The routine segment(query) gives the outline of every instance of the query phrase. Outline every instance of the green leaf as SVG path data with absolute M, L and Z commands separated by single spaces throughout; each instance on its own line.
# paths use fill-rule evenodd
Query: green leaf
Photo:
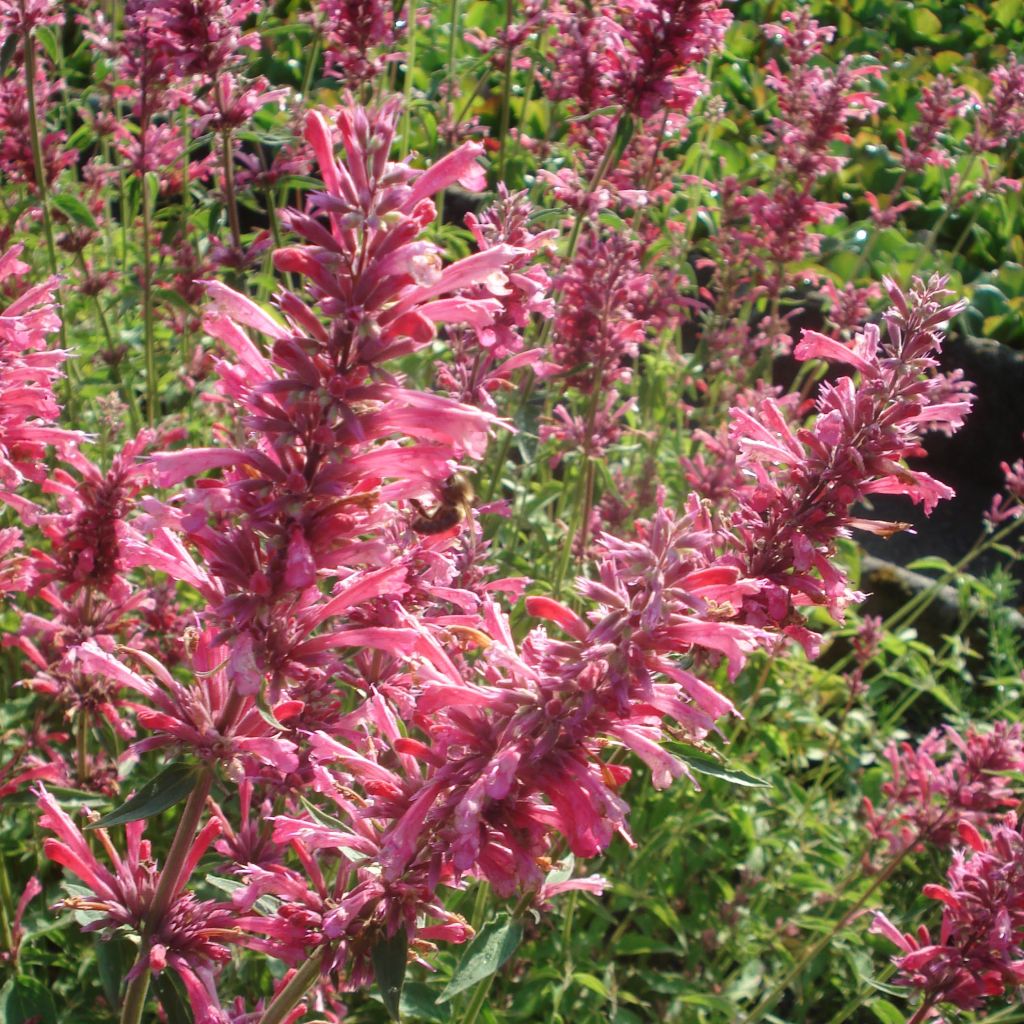
M 484 927 L 467 948 L 449 983 L 436 1001 L 442 1003 L 491 976 L 505 964 L 513 954 L 521 941 L 523 933 L 522 926 L 508 915 L 502 915 Z
M 23 975 L 11 978 L 0 992 L 0 1021 L 5 1024 L 57 1024 L 57 1012 L 53 996 L 49 987 L 33 977 Z
M 168 1024 L 193 1024 L 193 1017 L 189 1008 L 189 1002 L 176 973 L 167 971 L 153 978 L 157 996 L 166 1015 Z
M 688 748 L 680 748 L 674 744 L 668 744 L 670 751 L 682 759 L 692 770 L 700 774 L 711 776 L 741 786 L 751 788 L 772 788 L 769 782 L 706 756 L 697 753 Z
M 35 34 L 50 60 L 55 64 L 59 65 L 60 61 L 56 35 L 50 26 L 46 25 L 41 25 L 36 28 Z
M 950 573 L 956 571 L 954 566 L 947 560 L 937 556 L 927 556 L 915 560 L 907 564 L 906 568 L 910 570 L 918 572 L 931 570 L 943 573 Z
M 992 13 L 998 23 L 1004 28 L 1008 28 L 1014 21 L 1021 12 L 1022 6 L 1021 0 L 997 0 L 992 5 Z
M 403 927 L 399 927 L 394 936 L 381 940 L 372 948 L 371 955 L 375 978 L 385 1007 L 391 1020 L 400 1021 L 400 1001 L 408 959 L 408 935 Z
M 574 972 L 571 977 L 574 981 L 605 999 L 610 999 L 610 994 L 604 983 L 594 975 L 586 972 Z
M 120 986 L 122 980 L 131 966 L 134 959 L 131 945 L 121 936 L 116 935 L 105 941 L 97 937 L 94 940 L 98 971 L 104 993 L 110 1005 L 116 1007 L 120 1002 Z
M 575 858 L 573 854 L 569 853 L 549 871 L 545 879 L 545 884 L 549 885 L 562 883 L 572 878 L 575 870 Z
M 917 35 L 932 38 L 942 35 L 942 24 L 940 19 L 932 12 L 921 6 L 915 6 L 909 11 L 908 20 L 911 28 Z
M 903 1011 L 899 1009 L 891 1003 L 885 1000 L 879 1000 L 871 1003 L 870 1008 L 875 1015 L 882 1024 L 904 1024 L 906 1017 Z
M 97 230 L 97 225 L 91 213 L 85 203 L 77 197 L 66 193 L 62 193 L 52 196 L 53 204 L 71 220 L 93 230 Z
M 598 116 L 603 116 L 612 115 L 618 112 L 622 108 L 617 104 L 601 107 L 586 113 L 567 118 L 568 123 L 574 123 L 583 122 Z
M 149 171 L 145 173 L 143 181 L 144 185 L 144 192 L 143 199 L 150 204 L 149 209 L 151 210 L 155 207 L 160 191 L 160 178 L 156 171 Z
M 4 76 L 8 65 L 19 40 L 19 36 L 15 33 L 11 33 L 0 48 L 0 77 Z
M 158 299 L 182 311 L 191 315 L 195 315 L 197 310 L 178 292 L 169 288 L 153 288 L 153 294 L 154 298 Z
M 451 1018 L 451 1007 L 443 1006 L 439 1007 L 436 1003 L 436 991 L 428 985 L 421 982 L 409 982 L 404 986 L 400 1003 L 400 1012 L 402 1019 L 425 1021 L 431 1024 L 446 1024 Z
M 89 829 L 123 824 L 153 816 L 185 799 L 194 789 L 201 770 L 199 766 L 182 763 L 172 763 L 118 808 L 85 827 Z
M 633 116 L 625 113 L 620 117 L 611 145 L 613 154 L 609 166 L 609 171 L 615 169 L 620 161 L 633 137 L 636 126 Z

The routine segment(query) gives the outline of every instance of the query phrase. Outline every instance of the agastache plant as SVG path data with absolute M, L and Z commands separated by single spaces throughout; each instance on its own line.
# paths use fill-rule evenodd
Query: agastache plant
M 306 212 L 288 211 L 283 222 L 307 241 L 277 251 L 275 265 L 306 280 L 309 300 L 282 289 L 275 315 L 222 283 L 210 282 L 207 330 L 223 344 L 215 399 L 239 417 L 220 447 L 157 453 L 144 465 L 164 487 L 216 469 L 166 501 L 144 501 L 147 542 L 125 533 L 122 557 L 166 572 L 202 595 L 204 631 L 185 644 L 195 681 L 181 684 L 150 653 L 127 644 L 111 649 L 86 638 L 66 654 L 66 662 L 133 695 L 124 705 L 151 735 L 136 742 L 133 753 L 171 745 L 200 762 L 174 842 L 161 867 L 132 825 L 127 861 L 104 839 L 113 869 L 100 868 L 72 824 L 41 791 L 44 823 L 59 836 L 50 851 L 92 888 L 103 928 L 128 927 L 142 938 L 121 1020 L 140 1020 L 150 976 L 171 967 L 181 976 L 206 1022 L 223 1019 L 215 982 L 227 941 L 258 949 L 297 969 L 264 1012 L 265 1023 L 288 1019 L 306 991 L 336 975 L 347 988 L 370 982 L 380 955 L 423 957 L 437 941 L 464 942 L 473 930 L 443 903 L 443 891 L 483 878 L 502 896 L 521 892 L 542 903 L 556 893 L 544 878 L 562 840 L 577 857 L 592 857 L 629 829 L 621 789 L 631 770 L 605 756 L 621 746 L 645 761 L 659 789 L 689 770 L 662 742 L 669 737 L 700 743 L 734 706 L 700 677 L 702 669 L 723 660 L 734 676 L 751 653 L 794 627 L 786 591 L 834 606 L 842 590 L 830 547 L 857 495 L 896 488 L 928 501 L 943 494 L 897 460 L 915 450 L 919 424 L 955 418 L 962 408 L 923 410 L 937 326 L 947 314 L 927 291 L 908 302 L 894 289 L 887 350 L 870 331 L 850 348 L 819 335 L 805 338 L 806 354 L 838 356 L 857 366 L 863 377 L 825 390 L 814 431 L 782 432 L 772 448 L 747 412 L 736 413 L 744 469 L 786 452 L 774 500 L 800 506 L 784 533 L 759 475 L 730 530 L 711 529 L 699 505 L 680 517 L 663 507 L 628 540 L 598 537 L 596 576 L 577 582 L 586 616 L 549 597 L 528 598 L 527 611 L 553 625 L 562 638 L 539 626 L 518 644 L 493 593 L 512 589 L 456 560 L 460 533 L 478 529 L 472 521 L 438 535 L 417 532 L 412 499 L 432 501 L 462 458 L 479 458 L 497 420 L 486 411 L 410 388 L 386 363 L 428 345 L 438 323 L 459 323 L 493 347 L 492 325 L 507 314 L 508 270 L 530 251 L 500 242 L 445 267 L 436 248 L 418 236 L 434 215 L 432 195 L 455 180 L 477 181 L 476 146 L 466 145 L 423 172 L 389 160 L 397 107 L 342 109 L 337 126 L 346 159 L 336 159 L 334 131 L 319 113 L 309 115 L 306 132 L 326 184 Z M 185 886 L 222 826 L 223 812 L 201 827 L 205 801 L 218 774 L 278 794 L 282 809 L 247 841 L 261 863 L 241 862 L 228 846 L 241 885 L 229 902 L 201 901 Z M 305 789 L 329 809 L 313 816 L 297 797 Z M 738 559 L 731 537 L 764 535 Z M 247 332 L 270 339 L 266 355 Z

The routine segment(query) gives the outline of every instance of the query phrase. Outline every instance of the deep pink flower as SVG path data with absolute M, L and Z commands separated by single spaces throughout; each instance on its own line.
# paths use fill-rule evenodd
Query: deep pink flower
M 346 646 L 403 647 L 400 629 L 337 630 L 311 637 L 330 615 L 350 612 L 356 603 L 342 596 L 364 578 L 359 572 L 339 584 L 333 599 L 327 602 L 316 588 L 322 577 L 342 566 L 384 566 L 385 548 L 371 552 L 363 538 L 402 521 L 394 502 L 432 495 L 462 457 L 480 458 L 494 417 L 446 398 L 413 390 L 376 369 L 384 360 L 419 349 L 433 338 L 436 322 L 468 322 L 481 329 L 502 312 L 509 262 L 531 250 L 498 244 L 444 267 L 437 248 L 417 237 L 435 213 L 431 196 L 456 180 L 475 177 L 477 147 L 467 144 L 423 172 L 388 160 L 398 110 L 393 103 L 378 112 L 342 109 L 337 122 L 347 150 L 344 163 L 335 158 L 332 130 L 317 112 L 310 115 L 306 129 L 327 189 L 313 197 L 311 213 L 290 212 L 285 221 L 311 244 L 277 250 L 275 264 L 308 278 L 313 307 L 283 291 L 277 317 L 223 284 L 206 282 L 213 307 L 206 324 L 235 360 L 217 363 L 219 398 L 239 408 L 255 441 L 245 448 L 212 448 L 157 454 L 152 462 L 162 487 L 219 467 L 221 479 L 199 481 L 182 506 L 164 505 L 152 523 L 184 534 L 206 564 L 200 568 L 165 529 L 154 532 L 156 552 L 138 547 L 138 563 L 154 564 L 201 590 L 233 651 L 225 670 L 243 695 L 252 692 L 269 673 L 275 694 L 289 677 L 314 686 L 322 673 L 341 663 Z M 395 561 L 398 576 L 387 575 L 386 592 L 400 597 L 403 571 Z M 246 334 L 246 327 L 272 340 L 266 357 Z M 372 601 L 382 595 L 371 587 L 353 591 Z
M 59 330 L 60 321 L 55 304 L 56 281 L 49 281 L 25 288 L 0 314 L 0 500 L 11 505 L 24 514 L 31 514 L 35 508 L 34 504 L 15 492 L 26 481 L 41 483 L 46 478 L 45 454 L 52 445 L 59 451 L 71 451 L 83 435 L 52 426 L 60 411 L 53 391 L 68 353 L 50 347 L 48 338 Z M 0 255 L 0 282 L 26 274 L 30 268 L 18 259 L 23 248 L 19 244 Z
M 0 79 L 0 170 L 8 180 L 22 183 L 32 194 L 38 190 L 32 149 L 26 76 L 23 72 Z M 48 74 L 46 62 L 38 59 L 33 86 L 40 126 L 43 172 L 48 186 L 52 186 L 63 169 L 76 161 L 77 151 L 65 147 L 67 134 L 64 130 L 46 131 L 46 115 L 51 99 L 62 90 L 63 85 L 55 76 Z
M 398 57 L 393 51 L 397 35 L 394 5 L 386 0 L 316 0 L 312 17 L 323 38 L 324 68 L 326 74 L 341 81 L 347 89 L 355 90 L 381 73 L 387 62 Z
M 735 545 L 735 559 L 748 577 L 765 580 L 765 589 L 745 604 L 749 621 L 759 625 L 775 623 L 806 644 L 812 640 L 791 615 L 798 604 L 820 604 L 840 618 L 846 605 L 859 599 L 832 558 L 836 539 L 852 527 L 883 533 L 900 527 L 853 517 L 850 508 L 865 496 L 880 493 L 906 495 L 930 512 L 937 502 L 953 495 L 951 489 L 923 472 L 909 468 L 904 460 L 919 453 L 922 432 L 939 427 L 957 430 L 969 410 L 971 396 L 958 392 L 951 396 L 935 358 L 941 344 L 941 326 L 959 311 L 962 304 L 942 305 L 942 281 L 934 278 L 927 287 L 917 283 L 908 299 L 890 281 L 885 282 L 893 307 L 886 315 L 886 337 L 872 324 L 849 344 L 806 330 L 794 353 L 798 359 L 823 358 L 852 365 L 860 374 L 859 382 L 848 376 L 820 388 L 813 425 L 801 428 L 793 424 L 773 398 L 764 398 L 757 407 L 733 409 L 730 439 L 740 452 L 750 482 L 738 496 L 738 509 L 721 517 L 722 526 Z
M 902 129 L 898 132 L 904 167 L 909 171 L 920 171 L 929 166 L 949 167 L 953 162 L 946 143 L 942 137 L 954 119 L 965 111 L 969 102 L 966 91 L 941 74 L 922 89 L 921 97 L 917 102 L 918 120 L 911 126 L 909 143 Z
M 183 864 L 167 911 L 159 922 L 148 921 L 159 874 L 148 840 L 143 839 L 145 821 L 129 822 L 125 827 L 125 853 L 119 853 L 104 828 L 93 833 L 109 858 L 110 868 L 99 861 L 77 826 L 40 784 L 36 792 L 41 826 L 57 836 L 43 841 L 44 854 L 77 876 L 91 892 L 91 896 L 67 896 L 57 905 L 65 909 L 87 911 L 96 915 L 82 930 L 101 932 L 105 939 L 124 926 L 144 937 L 143 954 L 129 973 L 128 980 L 144 969 L 158 974 L 170 966 L 179 974 L 189 993 L 198 1023 L 220 1024 L 219 1007 L 212 985 L 214 966 L 231 958 L 225 942 L 237 942 L 236 913 L 231 905 L 199 899 L 184 887 L 221 826 L 217 820 L 210 821 L 196 837 Z
M 859 79 L 869 76 L 879 77 L 882 69 L 877 65 L 853 67 L 853 58 L 847 56 L 833 69 L 812 62 L 834 36 L 834 29 L 820 26 L 810 15 L 809 8 L 783 12 L 780 23 L 765 25 L 766 34 L 782 43 L 788 67 L 784 73 L 774 58 L 766 67 L 766 82 L 778 95 L 779 115 L 769 123 L 768 140 L 775 150 L 783 176 L 790 176 L 801 187 L 818 175 L 839 170 L 846 160 L 830 151 L 832 141 L 850 142 L 846 124 L 852 120 L 863 120 L 881 107 L 882 103 L 865 90 L 853 88 Z
M 945 847 L 955 840 L 961 822 L 985 830 L 1000 815 L 1018 803 L 1006 774 L 1024 769 L 1024 741 L 1021 726 L 998 721 L 988 733 L 970 729 L 962 736 L 947 725 L 942 731 L 932 730 L 916 744 L 890 744 L 885 751 L 892 775 L 882 786 L 886 806 L 876 809 L 867 797 L 863 802 L 867 830 L 881 844 L 866 863 L 876 867 L 883 857 L 897 855 L 920 844 Z
M 997 66 L 989 73 L 990 87 L 976 116 L 974 128 L 968 142 L 975 151 L 1000 149 L 1024 133 L 1024 66 L 1012 53 L 1005 64 Z
M 1010 520 L 1015 520 L 1024 517 L 1024 459 L 1018 459 L 1012 465 L 1004 461 L 1001 465 L 1005 481 L 1004 492 L 994 496 L 989 510 L 986 514 L 986 519 L 994 528 Z
M 230 658 L 226 648 L 213 646 L 209 633 L 197 638 L 192 668 L 196 679 L 191 687 L 178 681 L 155 659 L 141 651 L 125 651 L 143 663 L 156 679 L 148 679 L 126 667 L 122 662 L 88 641 L 70 651 L 67 659 L 89 673 L 99 675 L 146 698 L 147 704 L 127 702 L 123 705 L 135 711 L 139 725 L 154 734 L 133 745 L 134 754 L 179 743 L 189 753 L 213 762 L 226 764 L 229 773 L 239 778 L 246 767 L 252 775 L 266 766 L 285 776 L 298 767 L 295 744 L 283 737 L 258 710 L 251 695 L 228 703 L 233 690 L 224 667 Z
M 924 894 L 944 904 L 939 940 L 935 943 L 923 924 L 916 935 L 900 933 L 884 914 L 877 914 L 871 929 L 894 943 L 904 953 L 892 959 L 899 969 L 895 982 L 921 991 L 926 1005 L 949 1003 L 965 1010 L 981 1009 L 989 999 L 1024 986 L 1024 836 L 1014 814 L 1008 815 L 1003 823 L 994 825 L 990 838 L 984 838 L 971 824 L 961 823 L 960 836 L 971 852 L 955 851 L 948 873 L 948 885 L 924 885 Z

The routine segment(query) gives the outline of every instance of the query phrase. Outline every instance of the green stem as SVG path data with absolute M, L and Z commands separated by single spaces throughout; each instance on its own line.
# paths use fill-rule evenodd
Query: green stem
M 27 23 L 26 0 L 20 0 L 21 13 L 25 26 L 22 39 L 23 43 L 30 140 L 36 183 L 39 194 L 50 274 L 58 276 L 58 267 L 52 222 L 49 206 L 49 194 L 39 124 L 39 116 L 35 92 L 36 74 L 36 64 L 35 43 Z M 72 424 L 75 419 L 74 391 L 71 385 L 74 376 L 73 361 L 67 364 L 68 375 L 65 384 L 65 405 Z M 66 326 L 60 288 L 54 290 L 58 303 L 61 307 L 59 333 L 61 349 L 67 350 Z
M 448 115 L 449 131 L 448 143 L 453 146 L 456 120 L 455 103 L 455 83 L 456 79 L 455 66 L 459 11 L 459 0 L 451 0 L 450 4 L 449 25 L 449 41 L 448 60 L 446 76 L 447 86 L 447 95 L 446 99 Z M 442 226 L 444 217 L 445 193 L 443 189 L 438 195 L 436 204 L 437 210 L 436 223 Z
M 0 851 L 0 938 L 2 938 L 4 948 L 13 954 L 15 951 L 12 924 L 15 912 L 15 905 L 12 894 L 5 859 Z
M 321 47 L 321 35 L 318 31 L 310 48 L 309 58 L 305 66 L 301 88 L 301 96 L 303 103 L 307 103 L 313 79 L 314 72 L 320 55 Z
M 417 6 L 414 0 L 409 0 L 407 7 L 407 23 L 408 41 L 405 76 L 403 82 L 403 94 L 402 139 L 400 155 L 403 161 L 410 151 L 411 131 L 411 105 L 413 85 L 413 75 L 416 58 L 417 28 Z
M 38 111 L 35 93 L 36 69 L 35 43 L 27 26 L 23 33 L 23 41 L 30 138 L 36 183 L 40 196 L 40 201 L 50 272 L 56 276 L 58 269 L 52 222 L 50 214 L 48 188 L 46 177 L 44 157 L 38 123 Z M 21 0 L 20 6 L 22 15 L 27 21 L 25 0 Z
M 809 806 L 821 791 L 824 779 L 840 741 L 843 729 L 845 725 L 856 698 L 856 692 L 851 688 L 848 698 L 837 723 L 828 747 L 823 757 L 805 807 Z
M 77 781 L 83 785 L 88 777 L 87 769 L 88 751 L 88 735 L 89 729 L 88 716 L 84 707 L 80 707 L 76 733 L 76 751 Z
M 1013 520 L 987 538 L 984 533 L 962 558 L 926 588 L 917 594 L 907 602 L 885 622 L 885 628 L 889 630 L 910 625 L 917 620 L 942 588 L 962 572 L 964 568 L 992 546 L 1002 540 L 1021 525 L 1021 521 Z
M 128 986 L 122 1006 L 120 1024 L 141 1024 L 147 994 L 150 982 L 150 972 L 147 962 L 141 971 Z
M 233 247 L 240 253 L 242 249 L 240 222 L 236 197 L 233 148 L 230 129 L 225 128 L 221 133 L 222 145 L 222 159 L 225 189 L 225 200 Z
M 861 896 L 821 938 L 807 946 L 787 973 L 762 999 L 741 1024 L 756 1024 L 763 1019 L 794 980 L 799 977 L 807 963 L 825 949 L 839 932 L 848 925 L 874 894 L 892 875 L 908 855 L 920 842 L 925 841 L 946 823 L 950 814 L 948 810 L 933 825 L 920 831 L 879 873 Z M 837 898 L 860 872 L 859 868 L 850 874 L 835 893 Z
M 944 205 L 942 212 L 931 228 L 922 248 L 918 253 L 908 275 L 908 280 L 912 280 L 918 271 L 923 260 L 934 252 L 934 248 L 939 234 L 951 215 L 952 211 L 956 208 L 956 203 L 952 200 Z M 977 158 L 977 153 L 971 152 L 969 156 L 960 180 L 965 183 Z
M 297 971 L 285 986 L 274 998 L 259 1020 L 258 1024 L 281 1024 L 319 977 L 321 972 L 321 959 L 319 952 L 315 952 Z
M 471 999 L 462 1018 L 462 1024 L 475 1024 L 482 1009 L 485 1004 L 495 976 L 493 974 L 481 981 L 475 988 Z
M 158 414 L 158 399 L 152 288 L 152 214 L 148 173 L 141 176 L 142 198 L 142 239 L 143 257 L 142 280 L 143 316 L 144 342 L 146 371 L 147 421 L 150 428 L 155 427 Z
M 854 1012 L 860 1008 L 867 999 L 877 995 L 878 990 L 873 983 L 862 986 L 859 992 L 829 1020 L 828 1024 L 843 1024 Z M 895 965 L 890 964 L 881 971 L 877 981 L 885 982 L 897 971 Z
M 120 1024 L 140 1024 L 149 984 L 148 938 L 163 921 L 175 896 L 186 880 L 183 876 L 185 862 L 195 837 L 213 781 L 212 768 L 205 766 L 187 800 L 158 880 L 156 890 L 147 912 L 140 951 L 135 967 L 140 972 L 129 986 L 123 1005 Z
M 450 125 L 454 126 L 455 106 L 455 89 L 456 75 L 455 66 L 458 31 L 459 9 L 459 0 L 450 0 L 449 31 L 449 43 L 447 67 L 447 101 Z M 448 141 L 453 144 L 454 139 Z
M 512 74 L 512 61 L 511 30 L 515 6 L 515 0 L 506 0 L 506 43 L 504 53 L 505 64 L 504 71 L 504 84 L 500 120 L 500 144 L 498 164 L 498 181 L 505 181 L 506 143 L 510 121 Z
M 182 876 L 183 867 L 189 850 L 193 842 L 212 786 L 213 776 L 212 770 L 207 767 L 202 772 L 188 798 L 158 881 L 157 887 L 148 914 L 149 928 L 156 926 L 166 914 L 174 897 L 186 880 Z
M 922 1024 L 928 1017 L 932 1009 L 939 1000 L 938 994 L 932 993 L 921 1005 L 914 1014 L 908 1021 L 907 1024 Z

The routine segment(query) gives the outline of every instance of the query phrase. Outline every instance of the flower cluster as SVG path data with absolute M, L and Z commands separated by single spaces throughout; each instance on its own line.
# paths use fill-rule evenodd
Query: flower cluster
M 863 804 L 867 830 L 877 844 L 867 864 L 877 867 L 883 856 L 887 859 L 924 846 L 942 847 L 954 841 L 962 823 L 984 831 L 1007 809 L 1018 805 L 1007 774 L 1024 769 L 1024 737 L 1021 726 L 998 721 L 989 732 L 969 729 L 963 736 L 949 726 L 930 732 L 917 743 L 890 744 L 885 751 L 892 775 L 882 786 L 886 806 L 878 808 L 865 796 Z
M 763 581 L 762 589 L 743 604 L 747 620 L 758 625 L 774 624 L 813 651 L 814 639 L 803 630 L 797 611 L 799 605 L 823 605 L 837 618 L 858 596 L 833 558 L 835 541 L 852 527 L 886 535 L 902 526 L 858 517 L 850 511 L 859 500 L 878 493 L 906 495 L 929 511 L 953 493 L 926 473 L 908 467 L 905 460 L 920 453 L 920 434 L 938 426 L 958 429 L 970 407 L 970 395 L 949 389 L 947 378 L 937 370 L 942 327 L 963 305 L 944 306 L 942 281 L 934 280 L 923 286 L 919 281 L 907 297 L 890 280 L 885 283 L 893 308 L 885 315 L 885 334 L 870 324 L 849 345 L 814 331 L 805 331 L 794 353 L 798 359 L 827 359 L 851 365 L 860 373 L 859 382 L 848 376 L 822 386 L 815 406 L 816 417 L 811 427 L 795 427 L 776 400 L 766 396 L 755 408 L 734 408 L 728 437 L 739 453 L 747 483 L 735 496 L 738 508 L 718 516 L 718 525 L 733 560 L 747 576 Z
M 55 302 L 56 281 L 49 280 L 30 287 L 16 287 L 16 296 L 0 313 L 0 500 L 27 515 L 35 511 L 35 505 L 15 491 L 28 481 L 41 484 L 45 478 L 45 454 L 51 445 L 70 450 L 81 435 L 52 426 L 60 411 L 53 391 L 68 353 L 49 347 L 49 336 L 59 329 L 60 321 Z M 0 255 L 0 283 L 6 287 L 24 276 L 31 268 L 19 259 L 23 249 L 19 244 Z
M 992 998 L 1024 985 L 1024 834 L 1015 814 L 1011 814 L 994 825 L 988 838 L 967 822 L 960 823 L 958 834 L 969 850 L 955 850 L 947 877 L 948 885 L 926 884 L 923 894 L 944 904 L 939 939 L 935 942 L 923 924 L 916 934 L 901 933 L 883 913 L 877 913 L 871 929 L 889 940 L 903 952 L 892 959 L 899 970 L 895 982 L 918 990 L 924 999 L 915 1020 L 923 1019 L 929 1008 L 945 1002 L 965 1010 L 979 1010 Z

